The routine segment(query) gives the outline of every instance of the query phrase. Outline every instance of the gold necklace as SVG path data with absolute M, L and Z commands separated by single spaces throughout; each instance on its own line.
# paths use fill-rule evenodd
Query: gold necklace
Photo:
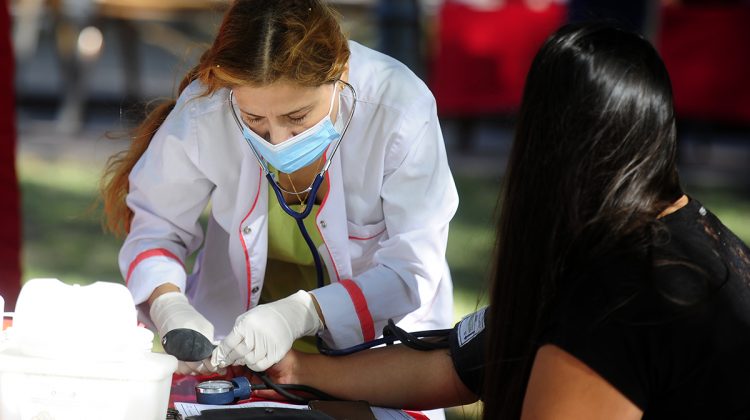
M 304 207 L 304 200 L 302 196 L 305 193 L 299 193 L 296 188 L 294 184 L 291 176 L 289 173 L 285 173 L 289 181 L 295 196 L 296 196 L 301 206 Z M 318 162 L 315 173 L 319 173 L 321 167 L 322 157 Z
M 302 198 L 302 194 L 298 192 L 289 173 L 286 173 L 288 179 L 292 188 L 292 190 L 297 198 L 301 207 L 304 205 L 303 199 Z

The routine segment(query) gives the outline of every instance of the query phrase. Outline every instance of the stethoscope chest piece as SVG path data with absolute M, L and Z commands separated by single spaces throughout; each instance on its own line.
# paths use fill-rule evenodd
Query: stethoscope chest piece
M 230 404 L 237 401 L 249 398 L 251 394 L 251 386 L 249 380 L 245 377 L 241 376 L 228 380 L 213 380 L 201 382 L 195 386 L 196 398 L 197 403 L 211 405 L 223 405 Z

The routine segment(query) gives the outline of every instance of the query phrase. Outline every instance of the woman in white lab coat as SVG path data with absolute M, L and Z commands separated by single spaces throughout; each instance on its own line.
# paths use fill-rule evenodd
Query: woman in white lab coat
M 459 201 L 448 165 L 433 97 L 424 84 L 401 63 L 345 38 L 331 9 L 318 0 L 237 0 L 227 13 L 213 44 L 181 84 L 179 98 L 154 110 L 137 130 L 130 149 L 111 161 L 102 189 L 109 229 L 127 234 L 119 256 L 120 269 L 145 320 L 155 326 L 161 336 L 180 327 L 191 329 L 220 342 L 211 361 L 181 364 L 182 371 L 201 372 L 232 364 L 244 364 L 254 370 L 263 370 L 282 358 L 297 338 L 319 334 L 331 347 L 345 347 L 376 338 L 390 317 L 409 330 L 449 327 L 452 323 L 452 286 L 445 258 L 449 224 Z M 300 212 L 308 201 L 306 189 L 328 164 L 321 187 L 309 201 L 314 207 L 305 224 L 325 266 L 325 286 L 317 287 L 314 262 L 294 219 L 284 212 L 267 178 L 266 168 L 275 176 L 284 203 Z M 188 256 L 200 250 L 191 274 L 184 267 Z M 198 217 L 210 208 L 205 235 Z

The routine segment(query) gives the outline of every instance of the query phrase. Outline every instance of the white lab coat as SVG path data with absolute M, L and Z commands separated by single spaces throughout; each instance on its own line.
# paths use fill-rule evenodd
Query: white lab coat
M 319 248 L 332 284 L 313 291 L 327 323 L 324 337 L 330 346 L 344 347 L 377 337 L 390 317 L 409 330 L 451 327 L 452 321 L 452 285 L 445 258 L 449 222 L 457 209 L 458 197 L 447 160 L 433 96 L 424 84 L 401 63 L 352 41 L 349 80 L 359 94 L 353 120 L 327 173 L 330 189 L 315 217 L 324 244 Z M 203 87 L 195 81 L 181 94 L 175 106 L 130 174 L 130 191 L 126 200 L 135 217 L 119 256 L 119 265 L 137 305 L 145 301 L 158 285 L 169 282 L 185 291 L 195 308 L 213 323 L 218 340 L 230 331 L 237 316 L 258 304 L 267 258 L 267 221 L 268 185 L 260 167 L 233 120 L 227 105 L 228 90 L 220 90 L 208 97 L 198 97 Z M 350 90 L 343 89 L 337 125 L 340 129 L 349 115 L 353 103 Z M 183 268 L 186 257 L 202 247 L 191 275 Z M 211 207 L 205 237 L 198 218 L 209 203 Z M 149 323 L 145 310 L 140 315 Z

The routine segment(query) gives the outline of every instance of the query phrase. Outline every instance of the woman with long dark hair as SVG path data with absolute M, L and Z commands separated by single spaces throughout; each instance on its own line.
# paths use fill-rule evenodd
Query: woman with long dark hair
M 539 52 L 529 73 L 505 185 L 497 237 L 495 281 L 491 296 L 488 364 L 485 371 L 486 388 L 494 397 L 486 401 L 486 418 L 513 418 L 519 415 L 537 350 L 548 341 L 560 347 L 542 346 L 535 360 L 554 364 L 562 360 L 574 363 L 567 352 L 587 363 L 587 359 L 565 345 L 569 339 L 603 360 L 612 360 L 614 350 L 598 340 L 625 339 L 639 329 L 621 314 L 653 309 L 662 302 L 643 302 L 643 297 L 653 285 L 654 246 L 670 246 L 670 238 L 681 239 L 658 217 L 688 202 L 681 191 L 676 170 L 675 123 L 669 77 L 655 50 L 642 38 L 615 28 L 595 26 L 571 26 L 558 32 Z M 618 337 L 610 337 L 613 324 L 626 330 Z M 648 320 L 658 324 L 671 325 L 667 316 Z M 618 368 L 629 370 L 635 368 L 624 363 Z M 625 363 L 634 354 L 622 354 Z
M 669 77 L 655 49 L 640 36 L 605 25 L 585 24 L 564 27 L 554 34 L 539 51 L 529 73 L 509 165 L 501 198 L 490 308 L 459 322 L 450 337 L 450 349 L 420 353 L 400 345 L 339 359 L 293 353 L 274 369 L 277 379 L 287 382 L 307 383 L 348 399 L 369 399 L 373 404 L 415 407 L 462 404 L 482 396 L 486 419 L 679 418 L 750 418 L 750 289 L 750 250 L 698 201 L 682 193 L 676 168 L 675 120 Z M 376 376 L 378 380 L 359 385 L 340 377 L 346 371 L 356 371 L 359 377 Z M 329 381 L 326 372 L 335 372 L 337 380 Z

